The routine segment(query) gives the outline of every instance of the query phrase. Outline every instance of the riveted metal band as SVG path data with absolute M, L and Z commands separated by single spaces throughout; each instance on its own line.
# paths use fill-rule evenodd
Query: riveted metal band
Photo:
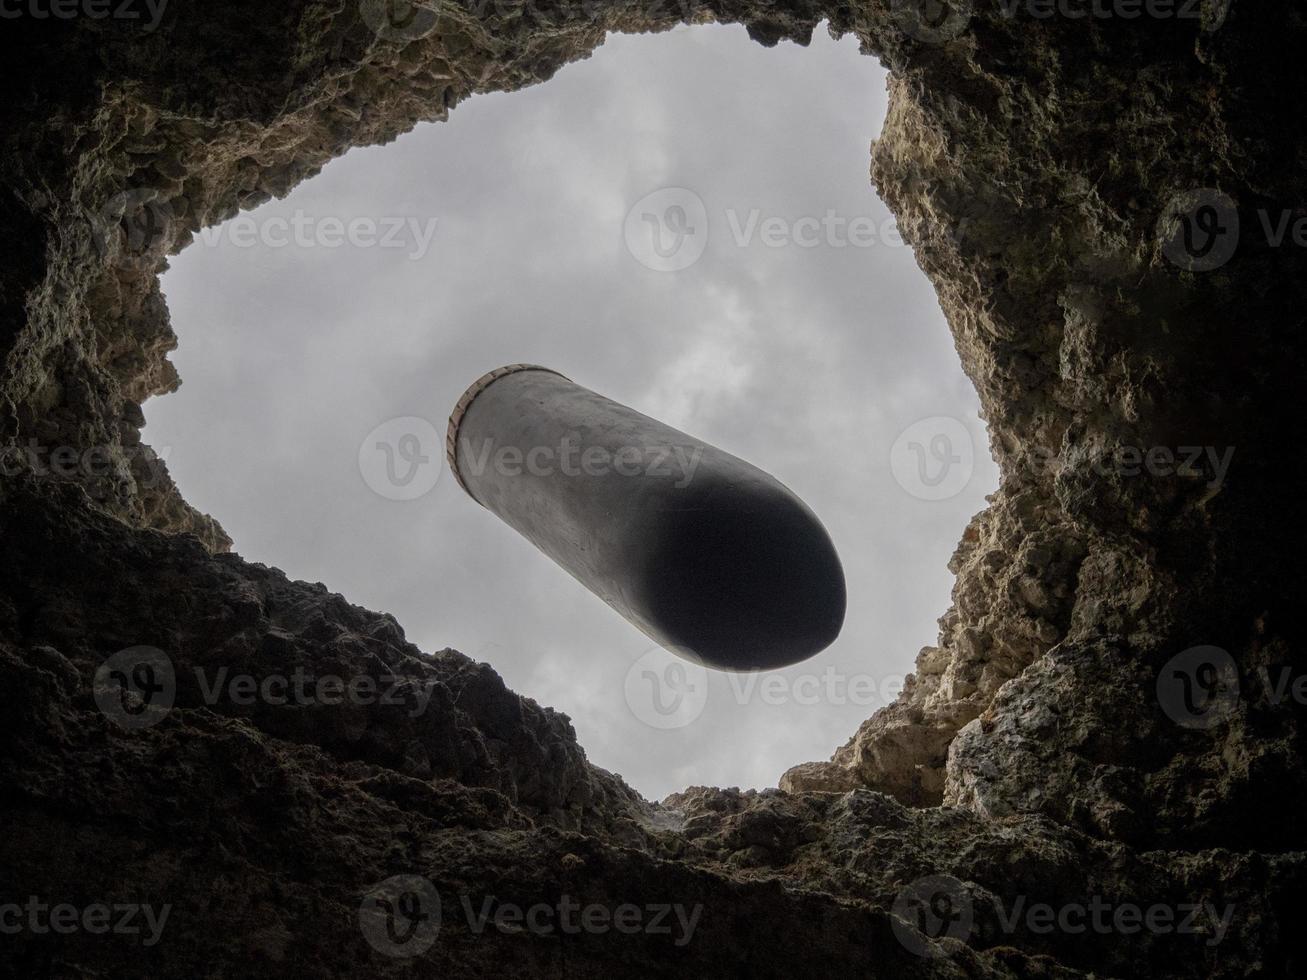
M 543 371 L 568 379 L 558 371 L 539 365 L 520 363 L 505 366 L 495 369 L 478 378 L 463 394 L 457 402 L 450 416 L 447 430 L 446 447 L 446 457 L 450 470 L 459 484 L 472 499 L 476 500 L 461 476 L 457 463 L 457 438 L 460 425 L 467 410 L 475 398 L 495 381 L 507 375 L 523 371 Z

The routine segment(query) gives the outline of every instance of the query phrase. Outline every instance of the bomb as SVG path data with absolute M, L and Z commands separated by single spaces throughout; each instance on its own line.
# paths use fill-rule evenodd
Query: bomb
M 572 382 L 560 373 L 537 365 L 514 364 L 488 372 L 463 393 L 450 417 L 446 447 L 451 472 L 470 497 L 503 520 L 651 639 L 687 659 L 725 670 L 775 669 L 807 659 L 831 644 L 842 627 L 847 602 L 843 570 L 829 535 L 812 511 L 778 480 L 750 463 Z

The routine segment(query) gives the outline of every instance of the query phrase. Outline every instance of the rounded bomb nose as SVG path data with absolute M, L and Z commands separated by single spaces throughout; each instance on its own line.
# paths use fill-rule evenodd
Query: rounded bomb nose
M 642 578 L 649 601 L 649 617 L 658 630 L 672 640 L 672 649 L 714 668 L 738 671 L 775 669 L 801 662 L 829 646 L 841 631 L 846 611 L 846 589 L 843 568 L 827 532 L 815 515 L 782 484 L 757 482 L 752 486 L 736 485 L 707 493 L 686 509 L 670 514 Z
M 550 369 L 518 363 L 491 372 L 474 383 L 459 400 L 450 419 L 446 453 L 455 478 L 465 490 L 653 640 L 684 657 L 724 670 L 774 669 L 799 662 L 821 651 L 837 637 L 844 619 L 846 600 L 843 570 L 827 532 L 809 508 L 775 478 L 747 462 L 578 385 Z M 502 453 L 524 465 L 487 465 Z

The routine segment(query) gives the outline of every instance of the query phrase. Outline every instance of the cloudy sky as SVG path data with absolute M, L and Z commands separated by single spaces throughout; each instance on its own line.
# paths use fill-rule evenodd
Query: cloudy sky
M 186 498 L 224 523 L 239 553 L 394 615 L 423 650 L 452 647 L 495 666 L 512 689 L 569 714 L 590 757 L 653 799 L 692 784 L 769 787 L 789 765 L 828 757 L 896 688 L 948 605 L 951 577 L 945 566 L 966 522 L 997 483 L 973 389 L 962 373 L 935 296 L 868 181 L 869 146 L 885 119 L 885 72 L 850 39 L 832 42 L 821 28 L 810 47 L 760 48 L 738 27 L 691 27 L 656 36 L 612 36 L 593 56 L 529 91 L 475 97 L 388 146 L 354 150 L 288 196 L 216 230 L 175 258 L 163 283 L 179 338 L 180 392 L 147 402 L 147 441 L 163 450 Z M 827 525 L 846 568 L 849 608 L 842 637 L 811 661 L 764 677 L 687 671 L 462 491 L 445 468 L 440 444 L 449 411 L 466 386 L 487 370 L 513 361 L 546 364 L 584 385 L 756 463 L 796 491 Z M 377 442 L 390 441 L 400 464 L 421 469 L 409 484 L 389 480 Z

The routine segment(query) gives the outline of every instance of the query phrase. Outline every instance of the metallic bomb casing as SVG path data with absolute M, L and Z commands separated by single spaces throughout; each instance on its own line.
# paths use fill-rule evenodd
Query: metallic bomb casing
M 842 627 L 847 602 L 843 570 L 828 533 L 809 508 L 775 478 L 745 461 L 576 384 L 549 368 L 518 363 L 487 373 L 463 394 L 450 417 L 446 448 L 451 471 L 468 495 L 506 522 L 654 641 L 688 659 L 726 670 L 774 669 L 806 660 L 832 643 Z

